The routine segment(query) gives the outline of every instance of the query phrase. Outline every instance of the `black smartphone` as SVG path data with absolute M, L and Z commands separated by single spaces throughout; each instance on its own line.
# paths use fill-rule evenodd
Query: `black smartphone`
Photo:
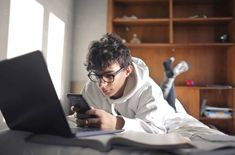
M 68 100 L 69 98 L 70 105 L 75 107 L 75 108 L 79 110 L 76 112 L 81 113 L 85 113 L 86 111 L 91 109 L 91 108 L 87 103 L 86 101 L 81 94 L 77 94 L 69 93 L 68 95 L 67 93 Z

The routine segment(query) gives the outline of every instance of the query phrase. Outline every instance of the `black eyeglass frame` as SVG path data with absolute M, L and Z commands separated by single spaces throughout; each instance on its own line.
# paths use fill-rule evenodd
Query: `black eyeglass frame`
M 115 76 L 120 73 L 124 68 L 125 70 L 125 67 L 123 67 L 121 68 L 115 72 L 113 73 L 108 73 L 98 74 L 94 72 L 89 72 L 88 75 L 89 79 L 93 82 L 99 82 L 102 78 L 102 82 L 103 81 L 107 83 L 111 83 L 115 80 Z M 111 76 L 108 78 L 112 79 L 109 81 L 105 80 L 104 75 Z M 93 79 L 92 77 L 93 75 Z

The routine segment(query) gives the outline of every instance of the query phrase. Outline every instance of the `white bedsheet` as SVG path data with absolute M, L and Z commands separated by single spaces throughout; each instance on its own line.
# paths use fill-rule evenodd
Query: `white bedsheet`
M 235 136 L 227 135 L 222 132 L 215 129 L 210 128 L 206 125 L 186 113 L 176 113 L 174 117 L 173 115 L 172 118 L 168 118 L 168 119 L 165 123 L 169 133 L 175 132 L 180 134 L 185 137 L 189 138 L 192 142 L 192 144 L 201 150 L 206 150 L 208 151 L 221 149 L 230 147 L 235 148 Z
M 190 137 L 189 138 L 195 134 L 202 134 L 200 133 L 207 134 L 221 134 L 225 135 L 225 134 L 217 130 L 209 128 L 208 126 L 197 120 L 197 119 L 186 113 L 175 113 L 175 115 L 170 118 L 167 118 L 166 122 L 165 120 L 165 125 L 167 128 L 169 133 L 170 132 L 176 132 L 181 134 L 186 137 Z

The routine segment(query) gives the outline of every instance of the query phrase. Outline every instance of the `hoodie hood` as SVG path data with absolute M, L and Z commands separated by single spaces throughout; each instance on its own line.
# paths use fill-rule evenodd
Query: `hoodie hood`
M 139 89 L 140 88 L 146 83 L 148 78 L 149 78 L 149 70 L 147 66 L 142 60 L 138 58 L 132 57 L 133 62 L 132 63 L 134 69 L 133 70 L 132 74 L 128 77 L 126 85 L 124 91 L 123 96 L 117 99 L 110 99 L 108 96 L 109 103 L 114 104 L 121 104 L 125 102 L 136 93 Z

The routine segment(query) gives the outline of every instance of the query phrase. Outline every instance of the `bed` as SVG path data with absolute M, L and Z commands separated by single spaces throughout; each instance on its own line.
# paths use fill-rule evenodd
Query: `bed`
M 37 143 L 25 140 L 33 133 L 21 131 L 16 131 L 5 129 L 0 131 L 0 154 L 3 155 L 53 155 L 91 155 L 126 155 L 137 155 L 141 154 L 150 155 L 154 154 L 161 155 L 171 155 L 175 154 L 186 155 L 202 155 L 207 154 L 220 155 L 230 155 L 235 154 L 235 137 L 227 135 L 217 130 L 210 128 L 191 116 L 186 113 L 176 113 L 176 115 L 168 120 L 165 125 L 166 125 L 169 133 L 178 133 L 190 139 L 195 148 L 186 149 L 168 150 L 156 150 L 143 149 L 127 147 L 123 146 L 115 148 L 107 152 L 102 152 L 88 147 L 74 146 L 75 145 L 67 146 L 69 145 L 47 144 Z M 72 121 L 68 123 L 73 123 Z

